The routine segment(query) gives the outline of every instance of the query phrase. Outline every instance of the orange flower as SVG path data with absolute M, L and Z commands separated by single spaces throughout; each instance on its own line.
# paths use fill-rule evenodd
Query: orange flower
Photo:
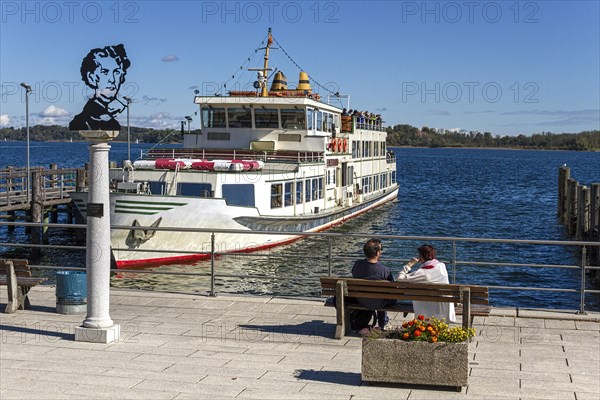
M 423 332 L 427 329 L 425 327 L 421 325 L 421 326 L 418 327 L 419 330 Z
M 432 332 L 433 332 L 433 328 L 430 326 L 428 326 L 427 329 L 427 331 Z
M 409 339 L 410 336 L 409 333 L 404 333 L 403 335 L 403 339 Z
M 438 341 L 438 338 L 436 336 L 432 336 L 431 339 L 432 342 L 434 343 Z
M 420 315 L 419 314 L 418 319 L 422 321 L 423 320 L 426 318 L 422 315 Z
M 421 335 L 421 331 L 419 330 L 415 330 L 414 332 L 414 336 L 417 337 L 419 337 Z
M 411 326 L 415 325 L 414 324 L 414 320 L 410 320 L 412 321 L 408 321 L 408 325 Z
M 403 328 L 406 328 L 408 324 L 407 322 L 403 322 L 402 325 Z

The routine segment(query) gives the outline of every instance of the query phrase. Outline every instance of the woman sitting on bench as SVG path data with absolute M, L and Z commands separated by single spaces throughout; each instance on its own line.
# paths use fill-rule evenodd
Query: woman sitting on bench
M 398 275 L 396 280 L 405 280 L 414 283 L 438 283 L 449 284 L 448 275 L 445 264 L 436 259 L 436 252 L 434 247 L 430 245 L 424 244 L 418 248 L 419 258 L 415 258 L 405 265 Z M 454 303 L 423 302 L 421 301 L 413 301 L 413 307 L 415 316 L 420 315 L 427 317 L 435 317 L 439 319 L 444 319 L 448 322 L 456 322 Z M 418 270 L 411 272 L 412 266 L 418 262 L 423 263 Z

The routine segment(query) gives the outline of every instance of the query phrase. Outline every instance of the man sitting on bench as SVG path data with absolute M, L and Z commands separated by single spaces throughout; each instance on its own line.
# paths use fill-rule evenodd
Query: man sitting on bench
M 445 264 L 436 259 L 436 252 L 434 247 L 427 244 L 418 247 L 419 259 L 406 264 L 397 276 L 397 280 L 405 280 L 415 283 L 438 283 L 449 284 L 448 275 Z M 427 317 L 435 317 L 439 319 L 444 319 L 448 322 L 455 322 L 456 318 L 455 314 L 454 303 L 427 302 L 417 301 L 413 301 L 413 307 L 415 316 L 420 315 Z M 417 262 L 423 263 L 418 270 L 411 272 L 411 267 Z
M 364 244 L 363 249 L 366 258 L 356 261 L 352 269 L 352 274 L 353 278 L 357 278 L 371 280 L 381 280 L 394 281 L 393 276 L 389 269 L 381 264 L 379 261 L 382 251 L 382 242 L 378 239 L 371 239 Z M 357 298 L 358 303 L 370 310 L 376 310 L 395 303 L 396 300 L 362 298 Z M 389 319 L 386 311 L 376 311 L 379 328 L 383 330 L 388 323 Z

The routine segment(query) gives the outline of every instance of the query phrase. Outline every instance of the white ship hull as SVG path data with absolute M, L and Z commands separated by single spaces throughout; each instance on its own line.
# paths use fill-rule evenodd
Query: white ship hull
M 289 243 L 303 237 L 295 234 L 258 234 L 253 232 L 262 230 L 286 232 L 316 232 L 328 229 L 387 202 L 397 200 L 398 190 L 397 186 L 396 189 L 350 207 L 338 208 L 326 213 L 312 216 L 292 217 L 260 217 L 257 208 L 228 206 L 223 199 L 142 195 L 113 193 L 110 198 L 111 224 L 111 247 L 118 268 L 135 268 L 176 263 L 190 263 L 210 257 L 212 246 L 212 230 L 243 230 L 249 233 L 214 232 L 215 251 L 224 253 L 247 252 L 256 251 Z M 84 216 L 88 193 L 76 193 L 71 195 Z M 135 230 L 126 228 L 138 225 L 149 227 L 153 225 L 162 228 L 172 228 L 176 230 Z M 202 232 L 188 231 L 201 228 Z

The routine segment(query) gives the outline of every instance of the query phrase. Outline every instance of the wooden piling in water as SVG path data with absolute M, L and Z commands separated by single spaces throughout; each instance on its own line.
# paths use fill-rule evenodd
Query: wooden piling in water
M 568 180 L 567 203 L 566 205 L 567 209 L 567 219 L 566 223 L 567 229 L 570 235 L 574 235 L 576 226 L 577 206 L 577 189 L 578 183 L 576 180 L 569 178 Z
M 31 196 L 30 221 L 34 223 L 41 223 L 43 218 L 43 177 L 40 171 L 35 171 L 32 173 Z M 40 227 L 33 227 L 31 230 L 31 243 L 38 245 L 42 243 L 42 231 Z M 32 258 L 35 260 L 39 259 L 41 255 L 39 248 L 32 248 Z
M 559 169 L 558 186 L 558 218 L 560 223 L 565 224 L 567 220 L 567 208 L 566 210 L 567 199 L 568 181 L 570 177 L 570 168 L 565 166 L 564 166 Z

